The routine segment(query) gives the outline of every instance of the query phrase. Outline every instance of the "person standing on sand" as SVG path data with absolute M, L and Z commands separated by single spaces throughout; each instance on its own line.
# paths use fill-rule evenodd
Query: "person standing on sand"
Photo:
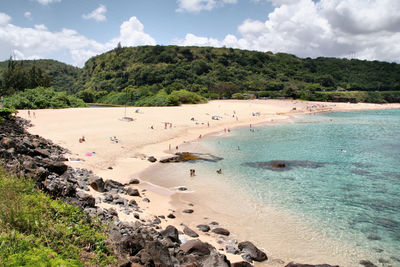
M 30 110 L 28 110 L 28 114 L 29 118 L 31 117 Z

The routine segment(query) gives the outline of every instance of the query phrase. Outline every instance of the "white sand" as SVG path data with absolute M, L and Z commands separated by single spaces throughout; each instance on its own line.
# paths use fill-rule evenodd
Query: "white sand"
M 212 101 L 206 104 L 196 105 L 186 105 L 179 107 L 154 107 L 126 108 L 126 116 L 134 118 L 132 122 L 121 121 L 120 118 L 125 116 L 125 108 L 82 108 L 51 110 L 35 110 L 36 117 L 29 118 L 26 110 L 20 111 L 18 115 L 24 118 L 31 119 L 33 126 L 28 130 L 33 134 L 37 134 L 49 139 L 72 152 L 70 157 L 83 159 L 83 162 L 69 162 L 69 166 L 89 169 L 104 179 L 111 179 L 124 183 L 152 165 L 146 158 L 151 155 L 158 159 L 166 157 L 180 150 L 178 146 L 185 142 L 189 142 L 207 134 L 219 132 L 224 133 L 224 129 L 267 123 L 275 123 L 286 120 L 293 114 L 314 112 L 371 109 L 400 108 L 400 104 L 379 105 L 375 104 L 321 103 L 314 102 L 279 100 L 248 100 L 244 101 L 230 100 Z M 143 183 L 139 187 L 148 190 L 144 193 L 152 202 L 147 203 L 137 200 L 143 211 L 139 216 L 150 219 L 157 215 L 167 215 L 173 210 L 180 210 L 188 204 L 179 202 L 179 198 L 167 189 Z M 301 242 L 303 237 L 295 237 L 295 233 L 288 229 L 296 239 L 289 251 L 285 247 L 284 240 L 273 239 L 275 244 L 260 244 L 266 247 L 274 247 L 274 254 L 285 261 L 298 259 L 313 262 L 326 259 L 330 253 L 328 249 L 322 250 L 325 255 L 314 258 L 291 257 L 288 253 L 294 253 L 296 242 Z M 197 221 L 208 216 L 209 209 L 195 206 L 196 216 L 184 215 L 175 211 L 176 219 L 164 219 L 161 225 L 174 224 L 179 230 L 184 228 L 178 224 L 183 223 L 190 224 L 193 231 Z M 217 246 L 215 235 L 201 235 L 202 239 Z M 321 247 L 319 240 L 312 239 L 307 241 L 311 249 Z M 120 212 L 121 219 L 128 220 L 134 220 L 133 215 L 125 216 Z M 281 262 L 268 262 L 266 266 L 282 266 Z M 230 259 L 239 260 L 241 258 L 228 253 Z M 328 257 L 332 264 L 337 264 L 335 257 Z M 221 120 L 212 120 L 213 115 L 221 116 Z M 85 136 L 86 141 L 82 143 L 78 142 L 81 136 Z M 115 136 L 119 140 L 118 144 L 109 139 Z M 280 218 L 271 221 L 278 227 Z M 196 195 L 196 199 L 207 198 L 207 194 L 203 196 Z M 168 126 L 165 130 L 165 122 L 172 123 L 172 127 Z M 338 253 L 331 251 L 332 256 Z M 141 180 L 147 178 L 140 175 Z M 92 152 L 92 156 L 85 155 Z M 139 113 L 134 112 L 139 108 Z

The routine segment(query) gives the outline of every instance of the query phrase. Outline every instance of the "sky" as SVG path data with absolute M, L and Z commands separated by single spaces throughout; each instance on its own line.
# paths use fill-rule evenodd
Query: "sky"
M 120 43 L 123 47 L 145 45 L 165 45 L 229 47 L 251 50 L 292 53 L 300 57 L 335 57 L 400 62 L 400 0 L 0 0 L 0 61 L 6 60 L 12 56 L 17 59 L 53 59 L 80 67 L 91 57 L 113 49 Z

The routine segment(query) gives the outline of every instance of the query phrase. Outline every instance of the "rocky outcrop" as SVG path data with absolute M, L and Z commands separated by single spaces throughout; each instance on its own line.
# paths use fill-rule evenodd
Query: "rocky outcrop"
M 209 154 L 196 153 L 186 152 L 177 152 L 174 157 L 172 157 L 160 160 L 161 163 L 173 163 L 191 161 L 201 160 L 215 162 L 222 160 L 222 158 Z
M 238 247 L 241 252 L 244 253 L 243 258 L 250 261 L 254 260 L 259 262 L 267 260 L 267 255 L 262 251 L 258 249 L 255 245 L 248 241 L 246 241 L 238 244 Z

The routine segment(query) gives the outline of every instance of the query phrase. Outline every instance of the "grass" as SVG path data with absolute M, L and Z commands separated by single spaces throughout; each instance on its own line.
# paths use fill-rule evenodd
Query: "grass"
M 87 215 L 83 210 L 60 201 L 52 199 L 44 193 L 36 189 L 32 180 L 13 177 L 0 168 L 0 266 L 105 266 L 115 264 L 115 259 L 111 254 L 111 249 L 105 245 L 106 236 L 104 225 Z

